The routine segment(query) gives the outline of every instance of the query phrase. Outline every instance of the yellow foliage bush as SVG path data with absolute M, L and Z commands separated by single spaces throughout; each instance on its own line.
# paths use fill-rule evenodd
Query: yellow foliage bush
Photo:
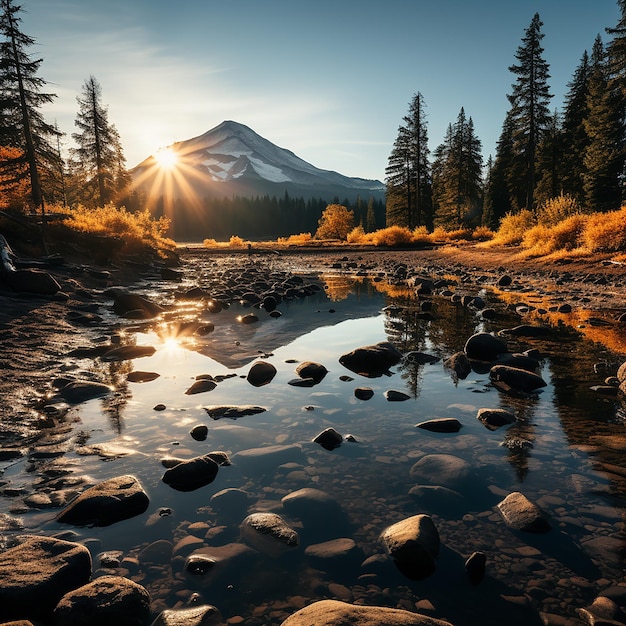
M 494 245 L 513 245 L 521 243 L 526 232 L 536 225 L 536 219 L 534 213 L 525 208 L 517 213 L 508 213 L 502 218 L 499 228 L 491 242 Z
M 420 244 L 426 244 L 431 242 L 432 240 L 431 236 L 426 226 L 419 226 L 414 228 L 412 235 L 413 243 Z
M 587 216 L 586 225 L 581 237 L 584 247 L 593 252 L 599 252 L 604 251 L 609 252 L 626 251 L 626 205 L 619 210 L 603 213 L 595 213 Z
M 378 230 L 372 233 L 369 233 L 367 238 L 371 238 L 372 243 L 376 246 L 391 246 L 391 247 L 413 243 L 413 233 L 407 227 L 391 226 L 386 228 Z
M 228 246 L 232 248 L 236 248 L 243 247 L 246 245 L 244 240 L 240 237 L 236 235 L 232 235 L 228 243 Z
M 577 200 L 569 194 L 561 195 L 548 200 L 538 208 L 537 215 L 537 220 L 539 224 L 543 224 L 549 226 L 553 226 L 569 217 L 583 212 L 581 207 Z
M 487 241 L 492 239 L 495 235 L 494 231 L 489 228 L 490 227 L 484 226 L 476 226 L 471 234 L 471 238 L 476 241 Z
M 364 243 L 366 240 L 366 234 L 363 227 L 360 225 L 358 225 L 349 232 L 347 236 L 347 243 Z
M 91 233 L 107 236 L 116 236 L 124 240 L 127 251 L 136 250 L 147 246 L 159 250 L 174 249 L 176 245 L 174 241 L 164 236 L 170 226 L 170 221 L 167 217 L 154 218 L 147 209 L 139 212 L 129 212 L 123 207 L 118 207 L 110 204 L 103 207 L 89 208 L 80 205 L 74 208 L 59 209 L 69 217 L 64 221 L 65 226 L 80 232 Z
M 295 235 L 291 235 L 288 237 L 280 237 L 276 240 L 279 244 L 288 245 L 305 245 L 311 242 L 312 238 L 311 233 L 307 232 Z
M 219 247 L 219 242 L 213 238 L 208 238 L 203 240 L 203 246 L 209 248 L 215 247 Z

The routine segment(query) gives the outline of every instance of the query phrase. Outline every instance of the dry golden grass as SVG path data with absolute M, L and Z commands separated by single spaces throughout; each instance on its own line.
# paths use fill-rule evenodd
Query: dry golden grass
M 519 245 L 523 240 L 525 233 L 533 227 L 536 223 L 536 219 L 533 212 L 525 209 L 515 214 L 508 213 L 501 220 L 499 228 L 492 240 L 481 245 L 487 246 L 508 245 Z
M 588 216 L 586 226 L 582 235 L 582 243 L 584 247 L 593 252 L 622 252 L 626 251 L 626 205 L 619 210 L 603 213 L 596 213 Z
M 311 233 L 307 232 L 295 235 L 291 235 L 288 237 L 280 237 L 277 239 L 277 243 L 283 245 L 306 245 L 312 241 L 312 237 Z
M 153 218 L 148 210 L 131 213 L 123 207 L 116 207 L 112 204 L 97 208 L 87 208 L 80 206 L 74 208 L 58 207 L 48 207 L 49 212 L 59 212 L 69 215 L 64 222 L 65 227 L 81 232 L 121 238 L 125 244 L 125 250 L 129 252 L 136 251 L 148 247 L 158 251 L 171 250 L 175 248 L 175 242 L 165 236 L 169 226 L 169 219 L 165 217 Z

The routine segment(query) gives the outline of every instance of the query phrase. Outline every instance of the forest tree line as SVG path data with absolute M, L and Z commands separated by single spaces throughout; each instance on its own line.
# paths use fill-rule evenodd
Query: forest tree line
M 542 23 L 539 14 L 535 14 L 517 50 L 514 63 L 508 68 L 515 78 L 507 98 L 510 106 L 503 122 L 494 157 L 483 163 L 482 146 L 471 118 L 462 107 L 457 119 L 449 125 L 442 143 L 431 153 L 428 146 L 428 130 L 425 99 L 419 91 L 413 98 L 399 128 L 386 168 L 387 225 L 453 229 L 483 225 L 495 229 L 503 217 L 525 209 L 534 211 L 551 199 L 562 195 L 570 198 L 585 212 L 603 212 L 619 208 L 624 200 L 626 122 L 626 0 L 618 0 L 621 17 L 616 27 L 605 29 L 613 37 L 606 46 L 598 34 L 590 51 L 584 51 L 566 92 L 562 111 L 550 109 L 549 65 L 544 58 Z
M 605 211 L 618 208 L 623 200 L 626 128 L 626 0 L 618 0 L 621 17 L 616 27 L 605 29 L 612 37 L 606 46 L 598 34 L 590 52 L 584 52 L 568 87 L 562 111 L 550 111 L 549 66 L 542 54 L 543 25 L 538 14 L 533 17 L 509 69 L 515 78 L 508 100 L 510 107 L 504 119 L 495 155 L 483 163 L 482 146 L 471 117 L 462 107 L 456 120 L 450 123 L 441 144 L 430 153 L 425 97 L 419 92 L 413 97 L 390 153 L 386 170 L 386 204 L 373 200 L 343 201 L 365 232 L 391 225 L 455 228 L 485 225 L 495 229 L 503 216 L 526 209 L 535 210 L 551 198 L 567 194 L 587 212 Z M 57 97 L 46 90 L 47 82 L 37 74 L 43 59 L 33 57 L 29 50 L 36 42 L 21 30 L 20 7 L 12 0 L 0 0 L 0 209 L 45 210 L 46 205 L 97 207 L 113 204 L 135 212 L 144 209 L 144 197 L 133 191 L 120 136 L 102 101 L 102 90 L 95 76 L 87 78 L 77 99 L 76 130 L 71 136 L 74 144 L 63 158 L 64 133 L 44 119 L 41 109 Z M 180 225 L 173 236 L 186 238 L 190 235 L 224 238 L 236 233 L 244 237 L 278 236 L 315 231 L 326 205 L 339 199 L 304 200 L 304 198 L 274 197 L 203 199 L 201 215 L 176 199 L 172 204 Z

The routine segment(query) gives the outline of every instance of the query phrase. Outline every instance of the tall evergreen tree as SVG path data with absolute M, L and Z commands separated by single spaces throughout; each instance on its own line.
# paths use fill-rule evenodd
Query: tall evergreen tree
M 590 68 L 588 51 L 585 51 L 571 81 L 568 84 L 568 91 L 565 96 L 561 135 L 563 148 L 562 177 L 562 190 L 564 194 L 570 195 L 582 203 L 584 196 L 583 184 L 584 158 L 589 142 L 589 138 L 586 131 L 584 121 L 588 114 L 588 97 Z
M 608 45 L 606 50 L 608 57 L 609 73 L 614 87 L 622 94 L 622 98 L 626 99 L 626 0 L 616 0 L 620 11 L 620 18 L 617 25 L 612 28 L 606 28 L 607 33 L 613 36 Z
M 548 84 L 549 74 L 549 66 L 543 58 L 543 48 L 541 44 L 544 35 L 541 31 L 542 23 L 536 12 L 515 55 L 518 63 L 510 66 L 508 70 L 517 76 L 511 93 L 507 96 L 511 106 L 510 114 L 513 127 L 512 137 L 514 157 L 519 163 L 523 176 L 513 194 L 517 204 L 529 209 L 534 207 L 534 194 L 536 182 L 536 163 L 537 149 L 543 134 L 549 124 L 550 119 L 549 104 L 551 97 Z
M 55 127 L 45 122 L 40 110 L 42 106 L 53 101 L 56 96 L 42 91 L 47 82 L 37 75 L 43 59 L 33 59 L 27 50 L 35 43 L 34 39 L 23 33 L 20 29 L 22 7 L 15 4 L 14 0 L 0 0 L 0 34 L 3 38 L 0 44 L 0 145 L 17 148 L 22 152 L 14 161 L 16 172 L 26 172 L 29 179 L 33 206 L 44 210 L 44 194 L 42 188 L 40 171 L 44 168 L 54 168 L 58 166 L 57 159 L 51 143 L 56 135 Z M 26 170 L 21 166 L 26 163 Z
M 443 144 L 437 148 L 433 165 L 433 203 L 435 207 L 435 225 L 451 228 L 459 228 L 479 224 L 481 220 L 482 198 L 482 166 L 481 143 L 475 134 L 472 118 L 467 118 L 462 107 L 455 124 L 449 126 Z
M 424 98 L 419 91 L 413 98 L 410 105 L 408 115 L 403 118 L 404 125 L 399 127 L 398 135 L 391 152 L 386 170 L 387 198 L 387 225 L 401 225 L 411 229 L 420 225 L 432 226 L 432 213 L 431 188 L 428 140 Z
M 84 82 L 81 94 L 77 98 L 79 109 L 74 124 L 81 131 L 71 134 L 78 147 L 69 149 L 73 158 L 72 167 L 75 177 L 76 200 L 88 206 L 101 206 L 119 199 L 124 193 L 129 180 L 125 167 L 125 159 L 118 131 L 108 120 L 108 108 L 102 104 L 102 92 L 100 83 L 92 76 Z
M 598 36 L 592 50 L 587 103 L 588 114 L 584 122 L 585 130 L 590 140 L 584 158 L 583 186 L 586 208 L 591 211 L 604 211 L 619 208 L 622 197 L 621 189 L 624 164 L 624 96 L 620 89 L 611 87 L 610 67 L 602 41 Z
M 535 201 L 538 207 L 546 201 L 556 197 L 563 193 L 562 177 L 564 152 L 561 125 L 561 117 L 557 109 L 555 110 L 546 129 L 543 134 L 538 148 L 537 159 L 537 176 L 538 180 L 535 190 Z

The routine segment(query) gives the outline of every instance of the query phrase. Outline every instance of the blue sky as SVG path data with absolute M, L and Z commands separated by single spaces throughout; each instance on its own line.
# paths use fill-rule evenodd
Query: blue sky
M 615 26 L 620 16 L 616 0 L 368 0 L 357 3 L 347 0 L 236 0 L 22 0 L 22 30 L 38 42 L 31 52 L 44 59 L 39 72 L 59 98 L 44 110 L 48 120 L 57 121 L 69 148 L 77 109 L 76 99 L 85 80 L 93 74 L 101 85 L 110 120 L 119 130 L 129 168 L 168 144 L 198 136 L 227 119 L 243 123 L 277 145 L 289 149 L 315 166 L 351 176 L 382 179 L 391 148 L 414 93 L 421 92 L 425 99 L 430 149 L 441 143 L 447 126 L 455 121 L 462 106 L 472 119 L 486 158 L 495 152 L 514 76 L 507 70 L 536 11 L 543 22 L 544 57 L 551 67 L 552 109 L 561 107 L 564 94 L 584 51 L 590 50 L 598 33 L 608 43 L 605 27 Z

